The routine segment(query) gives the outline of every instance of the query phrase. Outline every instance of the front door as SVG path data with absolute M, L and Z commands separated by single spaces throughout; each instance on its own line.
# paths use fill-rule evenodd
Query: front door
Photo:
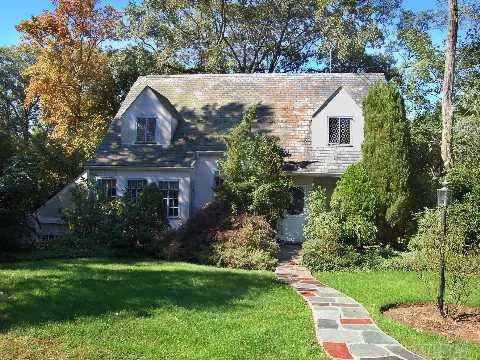
M 289 242 L 298 243 L 303 241 L 303 229 L 305 222 L 304 208 L 307 189 L 307 185 L 296 185 L 290 190 L 291 202 L 285 217 L 279 221 L 278 227 L 280 239 L 285 242 Z

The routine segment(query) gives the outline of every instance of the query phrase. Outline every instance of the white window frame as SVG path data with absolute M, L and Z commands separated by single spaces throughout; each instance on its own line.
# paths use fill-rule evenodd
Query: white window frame
M 105 200 L 108 202 L 111 202 L 115 200 L 119 197 L 118 185 L 118 181 L 116 177 L 108 176 L 100 176 L 95 178 L 97 190 L 98 188 L 98 181 L 101 180 L 114 180 L 115 182 L 115 197 L 110 199 L 108 199 L 108 194 L 105 194 L 106 198 Z
M 160 187 L 160 183 L 165 182 L 174 182 L 178 183 L 177 196 L 177 206 L 170 207 L 169 202 L 169 200 L 174 198 L 167 197 L 169 196 L 163 198 L 166 202 L 166 206 L 167 218 L 170 219 L 177 219 L 181 217 L 180 214 L 180 193 L 181 179 L 175 178 L 168 178 L 166 179 L 160 179 L 156 180 L 157 186 L 158 186 L 160 191 L 165 191 Z M 170 208 L 175 209 L 177 209 L 177 215 L 169 215 L 169 212 Z M 166 190 L 169 191 L 170 189 Z
M 135 144 L 142 145 L 148 145 L 157 144 L 156 135 L 158 123 L 157 118 L 156 116 L 137 116 L 135 119 Z M 148 121 L 146 121 L 145 127 L 144 141 L 139 141 L 138 138 L 138 123 L 140 119 L 153 119 L 155 123 L 155 127 L 153 137 L 153 141 L 146 141 L 147 137 Z
M 132 200 L 130 196 L 129 189 L 128 185 L 129 181 L 144 181 L 145 183 L 145 185 L 143 189 L 142 190 L 147 186 L 149 182 L 148 181 L 146 178 L 127 178 L 126 181 L 126 186 L 125 195 L 129 197 L 130 200 Z M 134 201 L 137 202 L 140 195 L 139 193 Z M 136 190 L 138 190 L 137 188 Z
M 352 124 L 354 120 L 354 116 L 347 116 L 343 115 L 341 116 L 327 116 L 327 133 L 328 145 L 335 146 L 351 146 L 352 144 Z M 341 143 L 340 140 L 340 123 L 341 119 L 348 119 L 349 121 L 349 142 L 347 143 Z M 339 142 L 335 143 L 330 142 L 330 119 L 335 119 L 333 118 L 338 119 L 338 136 Z

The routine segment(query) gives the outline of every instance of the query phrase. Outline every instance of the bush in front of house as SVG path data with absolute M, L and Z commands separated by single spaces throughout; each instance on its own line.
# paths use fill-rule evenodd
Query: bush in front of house
M 219 162 L 219 175 L 220 181 L 216 189 L 216 193 L 219 199 L 229 206 L 233 214 L 263 215 L 272 224 L 282 217 L 289 204 L 289 190 L 292 185 L 290 178 L 283 174 L 283 160 L 284 154 L 278 143 L 278 138 L 262 134 L 256 134 L 251 131 L 251 127 L 256 115 L 256 106 L 247 109 L 240 124 L 229 132 L 225 137 L 227 148 L 224 159 Z
M 76 186 L 72 192 L 71 205 L 63 211 L 63 218 L 67 222 L 70 232 L 67 239 L 73 246 L 87 248 L 102 246 L 129 251 L 134 250 L 145 255 L 154 256 L 165 246 L 166 241 L 165 237 L 168 227 L 163 197 L 156 184 L 147 185 L 136 203 L 125 197 L 116 199 L 112 202 L 106 201 L 105 194 L 100 193 L 95 184 L 88 181 Z
M 165 249 L 164 257 L 171 260 L 191 261 L 201 263 L 209 263 L 211 255 L 211 247 L 215 239 L 217 233 L 222 230 L 229 228 L 232 220 L 231 213 L 227 205 L 219 201 L 214 201 L 195 212 L 181 228 L 168 234 L 168 245 Z
M 309 192 L 306 203 L 304 235 L 305 239 L 302 245 L 302 263 L 306 266 L 313 270 L 320 271 L 338 270 L 352 267 L 359 262 L 358 255 L 353 246 L 343 241 L 344 233 L 340 219 L 336 213 L 327 209 L 327 202 L 324 188 L 318 187 Z
M 365 246 L 378 244 L 378 227 L 382 225 L 382 220 L 381 213 L 382 207 L 380 203 L 375 190 L 368 176 L 365 168 L 363 162 L 358 162 L 349 166 L 338 182 L 331 199 L 331 211 L 334 213 L 342 227 L 342 232 L 341 241 L 357 248 Z
M 231 226 L 227 229 L 217 232 L 211 248 L 212 249 L 211 258 L 212 262 L 218 266 L 249 269 L 270 270 L 274 269 L 277 263 L 277 259 L 279 248 L 276 237 L 276 233 L 264 216 L 257 216 L 244 214 L 233 218 L 231 222 Z

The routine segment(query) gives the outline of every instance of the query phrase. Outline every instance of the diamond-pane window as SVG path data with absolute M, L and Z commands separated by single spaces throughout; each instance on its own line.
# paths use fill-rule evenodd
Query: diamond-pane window
M 136 143 L 155 143 L 156 118 L 137 118 L 137 132 Z
M 329 120 L 329 144 L 350 144 L 350 124 L 352 119 L 350 118 L 331 117 Z
M 179 217 L 179 181 L 160 181 L 158 184 L 160 191 L 162 192 L 168 217 Z

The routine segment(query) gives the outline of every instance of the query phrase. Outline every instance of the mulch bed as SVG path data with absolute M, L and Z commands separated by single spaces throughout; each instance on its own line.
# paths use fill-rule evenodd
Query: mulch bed
M 445 319 L 440 316 L 434 303 L 410 303 L 396 305 L 385 310 L 384 314 L 399 322 L 410 325 L 416 328 L 436 333 L 442 335 L 480 343 L 480 308 L 476 307 L 461 307 L 453 305 L 448 305 L 448 314 Z

